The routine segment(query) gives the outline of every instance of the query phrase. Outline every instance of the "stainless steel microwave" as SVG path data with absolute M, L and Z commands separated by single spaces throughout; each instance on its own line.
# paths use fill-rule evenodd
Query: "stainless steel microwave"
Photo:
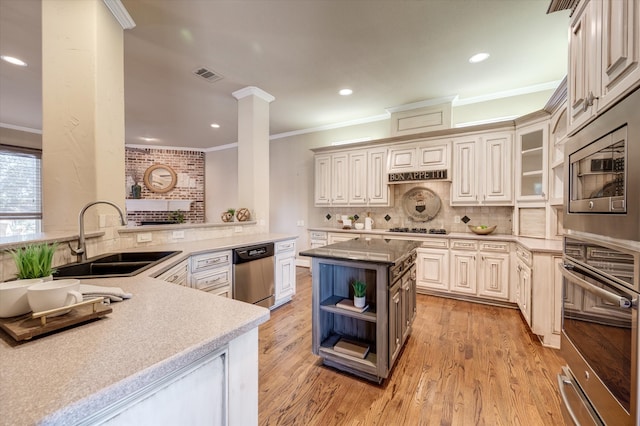
M 591 233 L 612 238 L 640 241 L 640 89 L 638 89 L 570 138 L 565 145 L 565 210 L 564 225 L 565 229 Z

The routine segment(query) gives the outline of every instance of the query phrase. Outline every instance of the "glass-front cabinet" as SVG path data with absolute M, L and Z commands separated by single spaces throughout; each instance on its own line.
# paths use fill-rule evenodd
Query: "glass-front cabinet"
M 516 132 L 517 146 L 517 162 L 516 166 L 517 176 L 517 201 L 545 201 L 548 196 L 547 185 L 548 156 L 547 152 L 548 128 L 548 121 L 531 125 L 521 128 Z

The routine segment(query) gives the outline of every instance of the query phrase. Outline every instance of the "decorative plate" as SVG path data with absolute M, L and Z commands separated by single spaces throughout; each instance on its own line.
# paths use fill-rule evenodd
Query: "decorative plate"
M 402 205 L 405 212 L 412 220 L 420 222 L 426 222 L 432 220 L 438 213 L 441 207 L 441 200 L 437 194 L 426 188 L 416 187 L 406 192 L 402 198 Z

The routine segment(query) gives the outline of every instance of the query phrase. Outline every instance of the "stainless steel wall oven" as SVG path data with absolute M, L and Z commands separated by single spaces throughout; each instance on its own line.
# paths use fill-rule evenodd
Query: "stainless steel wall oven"
M 559 385 L 568 422 L 581 425 L 636 425 L 640 420 L 638 413 L 638 298 L 640 290 L 639 274 L 640 254 L 633 245 L 620 244 L 613 241 L 603 241 L 583 236 L 567 235 L 564 241 L 564 261 L 562 267 L 564 293 L 563 306 L 563 324 L 561 351 L 568 364 L 558 377 Z
M 565 208 L 564 227 L 568 229 L 592 233 L 609 237 L 640 241 L 640 88 L 568 140 L 565 149 L 565 182 L 567 186 L 565 193 Z

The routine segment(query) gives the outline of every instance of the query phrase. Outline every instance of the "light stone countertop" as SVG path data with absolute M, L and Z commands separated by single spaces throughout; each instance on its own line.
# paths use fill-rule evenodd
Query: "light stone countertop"
M 397 232 L 391 232 L 386 229 L 360 230 L 350 229 L 350 230 L 328 227 L 310 227 L 307 231 L 315 231 L 358 234 L 365 235 L 369 234 L 391 236 L 398 238 L 407 237 L 412 237 L 418 239 L 464 239 L 485 240 L 506 241 L 518 243 L 533 252 L 561 254 L 563 246 L 561 240 L 552 240 L 524 237 L 516 236 L 509 234 L 500 234 L 478 235 L 471 232 L 442 234 L 405 233 Z
M 135 249 L 130 251 L 180 249 L 182 253 L 135 277 L 82 280 L 93 285 L 115 286 L 133 294 L 131 299 L 112 304 L 113 312 L 99 320 L 60 332 L 17 344 L 11 337 L 0 330 L 0 425 L 71 424 L 137 390 L 217 349 L 269 319 L 268 309 L 169 283 L 150 277 L 193 254 L 269 241 L 293 239 L 296 235 L 268 234 L 257 234 Z

